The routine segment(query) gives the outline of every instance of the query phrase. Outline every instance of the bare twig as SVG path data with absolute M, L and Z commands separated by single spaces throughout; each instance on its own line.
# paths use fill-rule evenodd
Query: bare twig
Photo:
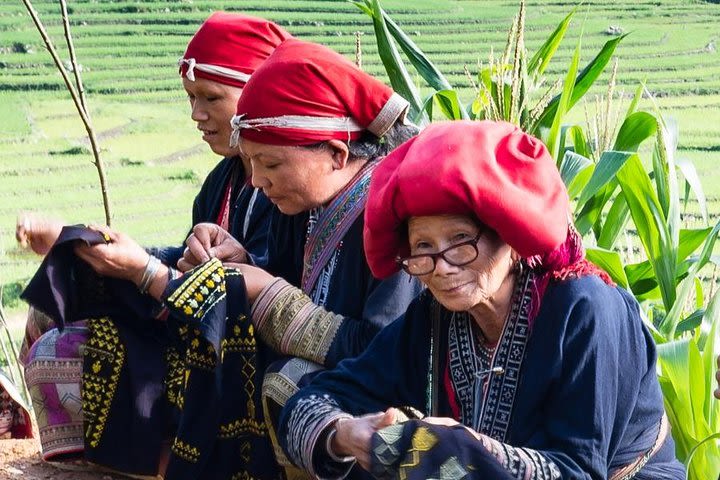
M 108 226 L 111 224 L 111 213 L 104 165 L 100 157 L 96 136 L 84 104 L 70 79 L 44 26 L 40 20 L 30 0 L 22 0 L 44 42 L 46 47 L 59 71 L 76 107 L 88 135 L 94 159 L 93 163 L 98 171 L 106 222 Z M 66 33 L 66 39 L 69 45 L 72 45 L 72 38 L 68 36 L 69 28 L 69 24 Z M 75 62 L 73 67 L 76 78 L 80 76 Z M 66 14 L 66 7 L 63 12 Z
M 64 32 L 73 73 L 77 90 L 81 105 L 84 110 L 87 117 L 90 117 L 89 112 L 85 98 L 85 94 L 81 76 L 79 72 L 79 67 L 76 58 L 74 43 L 72 38 L 66 0 L 60 0 L 61 10 Z

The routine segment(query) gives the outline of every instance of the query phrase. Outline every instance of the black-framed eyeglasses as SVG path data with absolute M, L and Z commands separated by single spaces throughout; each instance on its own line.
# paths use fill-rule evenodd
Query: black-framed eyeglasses
M 398 263 L 404 271 L 413 276 L 424 275 L 428 274 L 434 271 L 437 259 L 441 257 L 449 264 L 455 266 L 464 266 L 474 261 L 479 255 L 477 244 L 482 234 L 481 230 L 474 239 L 468 240 L 451 246 L 437 253 L 419 254 L 397 259 Z

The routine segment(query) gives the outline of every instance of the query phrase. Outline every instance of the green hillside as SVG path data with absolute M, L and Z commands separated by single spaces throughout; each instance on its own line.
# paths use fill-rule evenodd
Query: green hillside
M 337 0 L 283 0 L 221 1 L 197 0 L 147 1 L 70 1 L 72 30 L 93 119 L 107 165 L 115 227 L 126 231 L 146 245 L 180 243 L 189 225 L 191 201 L 203 178 L 217 159 L 202 142 L 190 117 L 175 65 L 192 33 L 213 10 L 242 11 L 274 20 L 299 37 L 324 43 L 354 59 L 356 32 L 361 32 L 363 68 L 374 75 L 385 76 L 376 53 L 370 20 L 349 2 Z M 0 4 L 0 269 L 0 285 L 26 280 L 38 264 L 37 258 L 17 249 L 14 239 L 15 216 L 20 209 L 47 212 L 73 222 L 101 222 L 103 217 L 96 173 L 90 161 L 83 128 L 53 63 L 20 0 L 8 0 Z M 609 29 L 631 33 L 619 46 L 619 89 L 629 96 L 643 79 L 667 114 L 677 118 L 681 128 L 680 153 L 697 164 L 715 217 L 720 213 L 720 174 L 714 166 L 720 159 L 720 54 L 716 49 L 720 34 L 720 4 L 677 0 L 621 2 L 596 0 L 583 2 L 562 48 L 549 68 L 548 77 L 555 78 L 562 74 L 581 35 L 585 62 L 610 38 Z M 483 0 L 384 0 L 382 4 L 468 99 L 474 94 L 464 67 L 477 73 L 477 64 L 503 48 L 511 20 L 517 10 L 517 1 Z M 536 0 L 528 2 L 527 46 L 532 52 L 577 2 Z M 58 1 L 43 0 L 34 3 L 48 30 L 65 57 Z M 585 113 L 581 104 L 574 116 L 584 121 Z

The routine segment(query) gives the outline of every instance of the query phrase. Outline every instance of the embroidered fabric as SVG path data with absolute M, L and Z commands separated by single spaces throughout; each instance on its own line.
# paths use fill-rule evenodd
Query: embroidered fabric
M 259 336 L 276 351 L 285 354 L 300 357 L 323 365 L 329 349 L 344 320 L 342 316 L 329 312 L 314 304 L 308 296 L 282 279 L 277 279 L 262 291 L 252 307 L 251 314 L 255 322 Z
M 299 461 L 299 466 L 310 473 L 314 478 L 319 477 L 313 461 L 313 452 L 321 436 L 329 426 L 339 419 L 352 417 L 338 408 L 337 404 L 330 396 L 324 395 L 322 399 L 313 395 L 305 399 L 300 400 L 291 414 L 288 425 L 290 434 L 287 439 L 289 457 Z M 339 470 L 349 470 L 348 462 L 336 462 L 335 468 Z M 327 465 L 323 468 L 331 467 Z
M 340 241 L 326 264 L 322 269 L 319 275 L 315 286 L 309 294 L 313 302 L 317 305 L 325 305 L 328 295 L 332 277 L 338 262 L 339 253 L 341 252 L 343 242 Z M 307 228 L 306 241 L 309 239 L 318 221 L 323 210 L 322 208 L 315 208 L 310 211 Z M 305 268 L 309 269 L 310 265 L 306 265 Z

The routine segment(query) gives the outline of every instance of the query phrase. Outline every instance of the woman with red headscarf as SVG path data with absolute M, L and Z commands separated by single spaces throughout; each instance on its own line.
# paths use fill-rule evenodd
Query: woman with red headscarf
M 167 338 L 178 334 L 161 322 L 138 322 L 148 328 L 127 325 L 112 320 L 101 333 L 96 325 L 73 324 L 50 330 L 37 340 L 27 354 L 26 373 L 38 418 L 44 460 L 68 459 L 82 455 L 93 462 L 130 473 L 155 474 L 157 470 L 161 442 L 168 434 L 165 401 L 181 409 L 182 399 L 166 385 L 175 385 L 184 374 L 183 355 Z M 251 165 L 230 147 L 230 121 L 242 92 L 251 75 L 290 34 L 268 20 L 235 13 L 216 12 L 206 20 L 192 38 L 179 62 L 179 72 L 190 102 L 192 118 L 213 152 L 224 157 L 207 177 L 193 204 L 192 223 L 213 222 L 227 230 L 243 244 L 243 258 L 262 264 L 266 255 L 268 230 L 272 205 L 260 190 L 250 185 Z M 18 221 L 17 238 L 40 254 L 47 254 L 60 233 L 63 223 L 34 216 L 25 216 Z M 124 385 L 133 391 L 118 392 L 117 371 L 101 371 L 94 360 L 98 358 L 117 358 L 126 347 L 130 353 L 116 365 L 130 380 Z M 157 265 L 175 266 L 182 255 L 185 246 L 149 249 Z M 31 307 L 26 344 L 31 345 L 39 335 L 53 326 L 53 320 L 33 334 L 31 330 L 47 317 Z M 124 424 L 137 438 L 127 438 L 123 448 L 113 442 L 111 430 L 119 437 L 126 435 L 117 424 Z M 109 398 L 87 396 L 92 379 Z M 127 305 L 122 320 L 135 317 L 136 312 Z M 93 301 L 98 293 L 90 287 L 82 294 Z M 105 430 L 105 434 L 91 440 L 89 432 Z M 135 395 L 129 407 L 121 403 Z M 145 320 L 157 313 L 148 311 Z M 81 395 L 81 378 L 86 392 Z
M 365 252 L 373 273 L 381 279 L 401 269 L 421 280 L 428 289 L 411 304 L 404 317 L 382 331 L 360 357 L 340 363 L 336 369 L 322 374 L 288 401 L 281 415 L 279 435 L 287 454 L 299 466 L 322 478 L 343 478 L 356 461 L 377 478 L 656 479 L 683 479 L 685 470 L 675 457 L 655 368 L 656 357 L 652 337 L 641 321 L 638 304 L 628 293 L 612 284 L 608 275 L 584 259 L 580 238 L 568 220 L 568 196 L 551 156 L 541 142 L 508 123 L 464 121 L 434 124 L 390 154 L 373 173 L 365 215 Z M 397 422 L 399 410 L 416 410 L 425 419 Z
M 334 367 L 340 360 L 360 354 L 379 330 L 402 314 L 420 290 L 419 284 L 401 271 L 381 281 L 373 277 L 362 253 L 363 214 L 370 177 L 382 156 L 418 131 L 403 120 L 409 104 L 380 81 L 363 72 L 339 54 L 323 46 L 293 39 L 284 42 L 252 76 L 238 102 L 234 139 L 252 167 L 252 181 L 278 208 L 271 218 L 267 263 L 263 269 L 245 263 L 243 245 L 216 224 L 200 224 L 187 240 L 188 250 L 179 265 L 184 268 L 205 262 L 184 276 L 184 284 L 167 290 L 167 268 L 149 269 L 148 255 L 123 236 L 107 231 L 111 244 L 78 248 L 76 253 L 102 274 L 124 278 L 144 285 L 153 296 L 162 297 L 174 313 L 207 324 L 206 317 L 218 311 L 217 302 L 232 303 L 227 298 L 238 293 L 226 285 L 231 271 L 240 270 L 252 307 L 252 332 L 264 341 L 257 344 L 258 356 L 270 351 L 299 358 L 273 364 L 263 383 L 265 421 L 272 421 L 287 398 L 297 390 L 296 383 L 304 381 L 324 367 Z M 248 403 L 258 390 L 268 362 L 255 360 L 249 382 Z

